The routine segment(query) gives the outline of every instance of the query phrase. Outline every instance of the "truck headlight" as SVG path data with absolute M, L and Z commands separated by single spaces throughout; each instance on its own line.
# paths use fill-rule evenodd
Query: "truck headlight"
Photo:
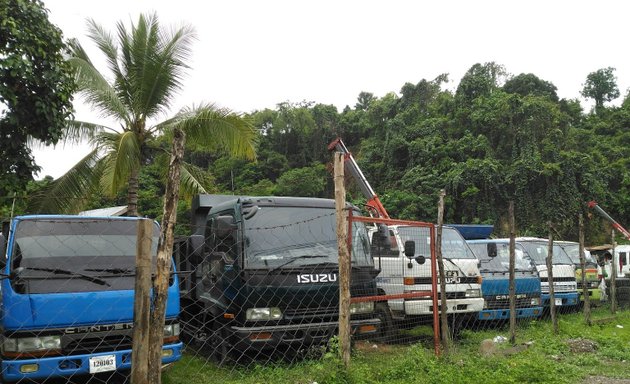
M 351 303 L 349 308 L 350 312 L 351 315 L 358 314 L 370 313 L 374 312 L 374 302 L 358 302 L 356 303 Z
M 541 298 L 539 297 L 535 297 L 537 298 L 532 298 L 530 303 L 532 307 L 533 306 L 540 306 L 541 304 Z
M 590 283 L 590 287 L 593 288 L 597 288 L 599 286 L 599 282 L 597 281 L 593 281 Z
M 474 298 L 479 297 L 481 296 L 481 292 L 480 289 L 467 289 L 465 295 L 466 298 Z
M 179 323 L 175 323 L 173 324 L 169 324 L 164 326 L 164 337 L 179 336 L 180 332 L 180 325 Z
M 179 323 L 175 323 L 173 324 L 169 324 L 164 326 L 163 341 L 164 344 L 176 342 L 179 340 L 180 330 L 180 325 Z
M 42 336 L 40 337 L 8 338 L 3 342 L 2 351 L 5 355 L 15 356 L 17 354 L 34 354 L 41 355 L 49 353 L 58 353 L 61 349 L 61 336 Z
M 246 314 L 246 320 L 250 321 L 273 320 L 279 320 L 282 318 L 282 314 L 281 310 L 277 307 L 272 307 L 268 308 L 251 308 L 247 309 Z

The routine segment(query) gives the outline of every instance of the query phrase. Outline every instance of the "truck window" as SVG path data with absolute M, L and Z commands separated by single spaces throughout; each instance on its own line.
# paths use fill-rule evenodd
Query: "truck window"
M 73 278 L 71 274 L 54 274 L 54 280 L 72 279 L 72 283 L 51 284 L 45 277 L 50 273 L 42 269 L 62 269 L 77 274 L 102 275 L 112 270 L 127 271 L 132 274 L 135 268 L 137 236 L 137 221 L 121 219 L 114 220 L 100 219 L 39 219 L 35 220 L 22 220 L 18 222 L 15 231 L 12 253 L 12 270 L 21 267 L 25 269 L 22 273 L 25 277 L 36 275 L 42 277 L 29 280 L 29 293 L 58 292 L 62 290 L 69 292 L 109 289 L 134 289 L 134 277 L 122 278 L 123 273 L 118 274 L 120 278 L 108 280 L 109 286 L 92 284 L 88 281 Z M 151 253 L 156 258 L 159 229 L 155 223 Z
M 481 271 L 500 272 L 505 272 L 509 271 L 509 244 L 505 243 L 495 243 L 497 248 L 497 254 L 494 258 L 489 256 L 487 250 L 487 243 L 470 243 L 470 247 L 481 262 Z M 534 266 L 531 260 L 527 255 L 519 244 L 515 244 L 515 271 L 530 272 L 534 271 Z
M 251 218 L 243 222 L 243 230 L 246 235 L 245 248 L 245 268 L 263 268 L 270 269 L 287 262 L 290 258 L 296 261 L 286 265 L 292 268 L 311 264 L 338 263 L 338 256 L 335 209 L 312 207 L 305 207 L 259 206 L 258 212 Z M 370 242 L 363 243 L 367 238 L 367 233 L 363 224 L 357 223 L 354 228 L 352 261 L 354 265 L 373 265 L 369 248 L 365 248 Z
M 546 260 L 548 253 L 548 246 L 547 242 L 543 241 L 539 242 L 528 241 L 518 242 L 522 244 L 525 250 L 532 259 L 537 265 L 546 265 Z M 573 263 L 564 251 L 559 245 L 554 245 L 553 252 L 553 256 L 552 260 L 553 264 L 560 264 L 573 265 Z

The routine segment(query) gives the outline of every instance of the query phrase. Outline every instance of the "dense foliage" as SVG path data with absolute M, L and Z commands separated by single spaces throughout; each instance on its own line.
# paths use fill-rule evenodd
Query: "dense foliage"
M 614 99 L 615 83 L 611 68 L 594 72 L 587 78 L 584 94 L 599 97 L 593 112 L 584 112 L 577 100 L 560 99 L 553 84 L 532 74 L 509 75 L 503 67 L 495 63 L 474 64 L 460 81 L 454 92 L 445 89 L 446 75 L 412 84 L 403 84 L 399 94 L 392 93 L 377 97 L 367 92 L 361 93 L 354 108 L 346 107 L 341 113 L 333 106 L 305 102 L 279 104 L 275 110 L 255 111 L 252 116 L 261 136 L 258 163 L 238 161 L 223 158 L 203 164 L 215 175 L 219 190 L 241 194 L 249 193 L 332 197 L 331 176 L 318 168 L 332 160 L 326 144 L 340 136 L 353 153 L 362 170 L 392 216 L 397 218 L 435 221 L 437 214 L 437 198 L 440 188 L 447 191 L 446 221 L 453 223 L 493 223 L 498 234 L 507 235 L 507 202 L 515 200 L 518 234 L 546 236 L 552 222 L 554 236 L 577 240 L 577 214 L 585 212 L 586 201 L 596 200 L 621 223 L 630 223 L 629 195 L 630 177 L 628 162 L 630 158 L 625 152 L 630 136 L 630 103 L 626 102 L 620 107 L 607 107 L 604 102 Z M 608 241 L 604 223 L 599 218 L 590 221 L 589 240 Z M 354 182 L 349 180 L 350 197 L 359 204 L 364 200 Z
M 39 169 L 26 142 L 33 138 L 51 144 L 56 144 L 62 134 L 66 119 L 72 116 L 72 96 L 75 86 L 70 69 L 63 56 L 66 47 L 62 39 L 62 33 L 58 28 L 49 22 L 47 11 L 40 0 L 0 0 L 0 196 L 5 197 L 10 193 L 23 192 L 33 173 Z

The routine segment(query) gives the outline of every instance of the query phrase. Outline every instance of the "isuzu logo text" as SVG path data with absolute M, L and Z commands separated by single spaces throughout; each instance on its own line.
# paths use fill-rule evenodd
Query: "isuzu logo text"
M 305 274 L 297 275 L 297 283 L 316 283 L 337 282 L 337 275 L 333 273 L 329 274 Z

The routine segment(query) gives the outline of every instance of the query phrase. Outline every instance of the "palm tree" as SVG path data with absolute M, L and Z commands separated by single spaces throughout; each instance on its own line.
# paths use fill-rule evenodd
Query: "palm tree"
M 174 129 L 179 128 L 186 134 L 187 144 L 194 145 L 196 150 L 214 151 L 221 150 L 250 159 L 254 159 L 257 134 L 250 120 L 225 108 L 219 108 L 210 103 L 185 108 L 163 122 L 151 123 L 167 113 L 177 93 L 182 87 L 182 81 L 191 53 L 190 46 L 195 37 L 191 27 L 185 26 L 170 33 L 160 28 L 156 15 L 141 15 L 137 23 L 129 30 L 120 21 L 117 25 L 117 40 L 92 20 L 88 20 L 88 36 L 105 56 L 110 75 L 106 77 L 98 71 L 78 41 L 71 41 L 71 56 L 68 60 L 75 69 L 80 93 L 90 105 L 104 117 L 118 122 L 120 127 L 114 128 L 99 124 L 75 121 L 69 122 L 65 142 L 87 140 L 93 145 L 93 150 L 64 175 L 54 182 L 37 203 L 48 211 L 75 212 L 83 208 L 91 194 L 99 190 L 113 196 L 127 188 L 128 215 L 137 216 L 139 173 L 146 161 L 167 161 L 169 148 L 161 143 L 168 143 Z M 205 193 L 203 186 L 198 180 L 204 171 L 185 163 L 181 171 L 183 193 Z

